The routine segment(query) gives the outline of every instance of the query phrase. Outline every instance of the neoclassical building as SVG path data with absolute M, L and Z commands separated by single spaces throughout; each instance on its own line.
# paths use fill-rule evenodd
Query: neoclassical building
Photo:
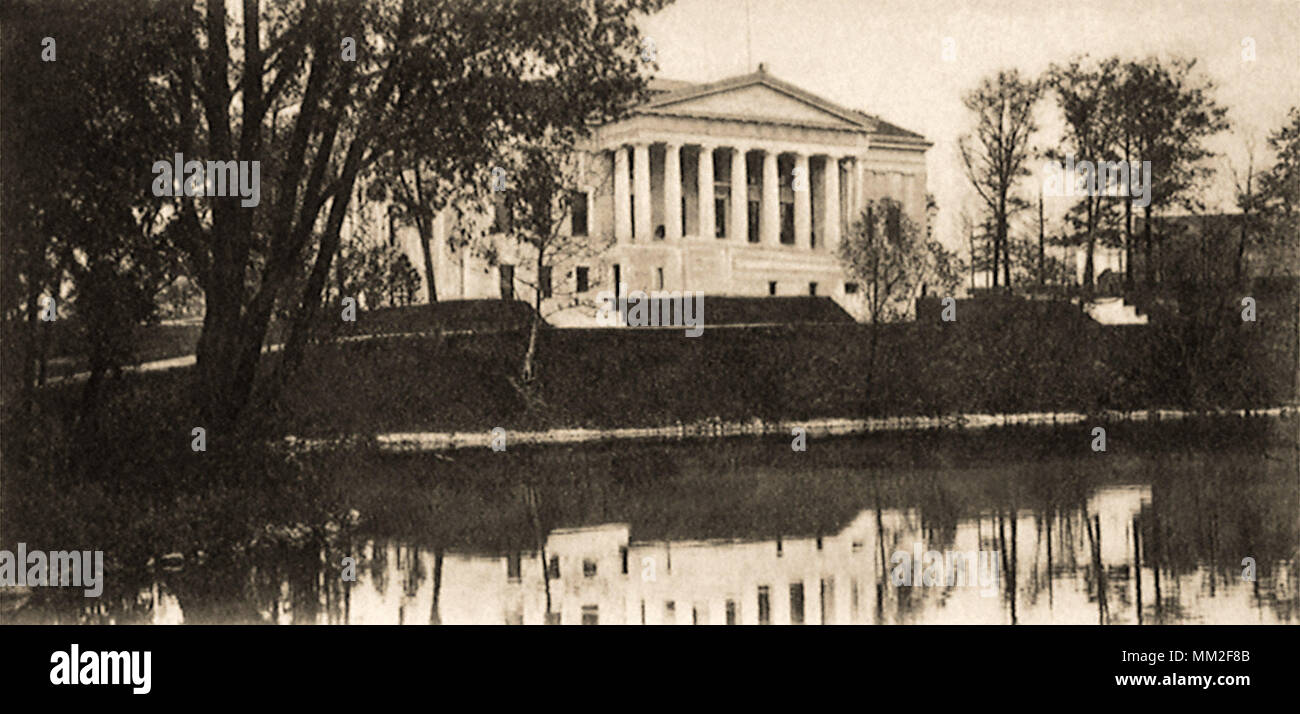
M 585 146 L 580 182 L 565 229 L 602 247 L 598 255 L 551 268 L 538 282 L 531 259 L 497 231 L 501 221 L 481 228 L 496 257 L 494 266 L 480 256 L 482 251 L 451 250 L 445 239 L 451 227 L 449 213 L 436 222 L 434 260 L 439 299 L 512 297 L 532 301 L 534 284 L 542 287 L 546 318 L 559 325 L 591 324 L 596 294 L 624 283 L 628 290 L 687 290 L 725 296 L 822 295 L 834 298 L 853 314 L 860 314 L 858 286 L 841 269 L 835 250 L 857 210 L 869 199 L 888 196 L 898 200 L 919 225 L 924 223 L 926 183 L 925 152 L 932 144 L 922 136 L 865 113 L 840 106 L 770 75 L 761 64 L 757 72 L 705 84 L 658 80 L 651 83 L 651 98 L 620 121 L 597 127 Z M 423 267 L 417 235 L 409 228 L 397 231 L 414 265 Z

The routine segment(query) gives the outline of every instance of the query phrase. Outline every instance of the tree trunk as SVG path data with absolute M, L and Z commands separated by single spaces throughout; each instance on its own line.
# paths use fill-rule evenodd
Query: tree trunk
M 428 304 L 437 304 L 436 277 L 432 257 L 432 252 L 430 244 L 433 238 L 424 226 L 425 221 L 419 221 L 421 237 L 421 248 L 426 280 Z
M 437 302 L 436 278 L 433 265 L 431 243 L 433 239 L 431 219 L 423 214 L 422 210 L 426 203 L 420 171 L 419 162 L 417 158 L 414 171 L 415 177 L 416 201 L 420 210 L 416 213 L 416 220 L 417 228 L 420 234 L 421 250 L 425 273 L 428 302 L 431 306 Z
M 1144 277 L 1147 287 L 1152 287 L 1155 285 L 1157 276 L 1153 256 L 1153 252 L 1151 220 L 1151 209 L 1149 205 L 1144 208 L 1143 244 L 1145 269 L 1144 267 Z
M 534 293 L 534 305 L 535 311 L 532 317 L 528 346 L 525 354 L 521 378 L 524 383 L 531 382 L 535 376 L 534 362 L 536 353 L 537 339 L 541 317 L 542 289 L 541 278 L 544 260 L 544 252 L 539 247 L 536 265 L 536 283 Z
M 1045 243 L 1044 214 L 1043 197 L 1040 189 L 1039 204 L 1039 240 L 1038 263 L 1039 282 L 1040 287 L 1045 285 Z
M 1087 234 L 1085 271 L 1083 280 L 1085 291 L 1090 294 L 1095 279 L 1094 256 L 1095 245 L 1093 197 L 1086 197 L 1086 210 Z
M 1131 193 L 1132 181 L 1130 177 L 1129 185 L 1125 187 L 1125 230 L 1124 241 L 1125 259 L 1124 282 L 1126 290 L 1133 289 L 1134 278 L 1132 265 L 1134 253 L 1132 242 L 1132 198 Z M 1131 169 L 1130 155 L 1127 141 L 1126 139 L 1124 154 L 1125 165 Z

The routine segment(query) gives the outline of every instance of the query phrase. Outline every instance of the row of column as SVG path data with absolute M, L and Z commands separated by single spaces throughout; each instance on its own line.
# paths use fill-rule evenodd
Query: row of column
M 746 154 L 752 150 L 764 151 L 761 181 L 759 244 L 779 244 L 780 202 L 777 152 L 758 148 L 701 146 L 698 155 L 698 205 L 700 238 L 715 238 L 714 191 L 714 150 L 731 150 L 731 239 L 748 241 L 748 187 Z M 614 151 L 614 235 L 618 242 L 629 242 L 633 236 L 650 238 L 652 230 L 650 160 L 650 142 L 617 147 Z M 682 144 L 666 143 L 664 166 L 664 238 L 681 239 L 681 150 Z M 794 244 L 808 248 L 811 244 L 812 198 L 809 153 L 794 153 L 794 177 L 802 177 L 802 187 L 796 182 L 794 193 Z M 825 220 L 823 245 L 834 247 L 839 242 L 841 227 L 839 157 L 827 155 L 821 188 Z M 634 227 L 631 199 L 634 195 L 636 207 Z M 629 161 L 633 174 L 629 190 Z

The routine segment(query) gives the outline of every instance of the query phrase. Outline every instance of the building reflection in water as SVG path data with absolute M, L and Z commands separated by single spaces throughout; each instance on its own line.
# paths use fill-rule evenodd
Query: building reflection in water
M 394 540 L 370 540 L 346 547 L 160 573 L 91 601 L 71 594 L 4 614 L 17 622 L 95 623 L 460 624 L 988 624 L 1285 623 L 1300 620 L 1295 551 L 1284 544 L 1260 555 L 1256 581 L 1244 580 L 1237 545 L 1221 546 L 1237 534 L 1216 516 L 1156 514 L 1150 486 L 1109 485 L 1090 489 L 1078 505 L 981 511 L 978 515 L 925 519 L 921 508 L 868 508 L 831 534 L 738 540 L 636 540 L 635 529 L 624 522 L 550 530 L 533 550 L 487 553 L 423 547 Z M 995 552 L 998 579 L 991 588 L 979 582 L 977 569 L 968 570 L 969 584 L 896 586 L 890 580 L 894 554 L 928 551 Z M 343 581 L 340 564 L 344 556 L 356 557 L 356 581 Z M 1254 527 L 1252 517 L 1232 520 Z
M 1159 546 L 1143 541 L 1143 522 L 1152 497 L 1149 486 L 1111 486 L 1094 490 L 1083 509 L 1068 512 L 1002 512 L 960 520 L 943 541 L 929 536 L 916 509 L 865 510 L 834 535 L 785 537 L 769 540 L 637 541 L 627 523 L 551 530 L 541 549 L 500 555 L 434 550 L 374 541 L 363 544 L 355 583 L 312 583 L 319 593 L 310 618 L 295 616 L 291 581 L 285 580 L 274 611 L 262 613 L 271 621 L 370 624 L 810 624 L 941 623 L 1108 624 L 1172 622 L 1228 623 L 1291 622 L 1297 614 L 1294 563 L 1280 560 L 1258 582 L 1245 581 L 1237 564 L 1206 564 L 1178 573 L 1159 565 Z M 912 552 L 918 543 L 923 551 L 996 551 L 1000 577 L 993 592 L 971 585 L 895 586 L 890 582 L 891 556 L 898 551 Z

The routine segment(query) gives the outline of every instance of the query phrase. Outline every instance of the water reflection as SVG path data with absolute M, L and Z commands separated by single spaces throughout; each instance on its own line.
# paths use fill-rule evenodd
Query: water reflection
M 16 622 L 366 624 L 1011 624 L 1296 623 L 1300 618 L 1297 540 L 1300 536 L 1293 453 L 1279 464 L 1254 456 L 1199 454 L 1194 460 L 1157 453 L 1095 465 L 891 469 L 844 468 L 840 461 L 802 469 L 752 455 L 691 462 L 678 445 L 655 452 L 672 463 L 667 481 L 647 484 L 585 480 L 574 474 L 591 454 L 570 455 L 548 469 L 564 475 L 560 482 L 483 486 L 501 497 L 489 503 L 469 485 L 447 487 L 465 499 L 442 506 L 486 532 L 466 545 L 459 529 L 421 539 L 425 525 L 310 549 L 295 549 L 135 576 L 119 574 L 96 602 L 47 590 L 4 618 Z M 992 589 L 969 583 L 900 586 L 891 581 L 897 554 L 929 551 L 990 552 L 998 565 Z M 341 578 L 343 557 L 356 558 L 355 582 Z M 1243 579 L 1243 557 L 1255 558 L 1255 580 Z

